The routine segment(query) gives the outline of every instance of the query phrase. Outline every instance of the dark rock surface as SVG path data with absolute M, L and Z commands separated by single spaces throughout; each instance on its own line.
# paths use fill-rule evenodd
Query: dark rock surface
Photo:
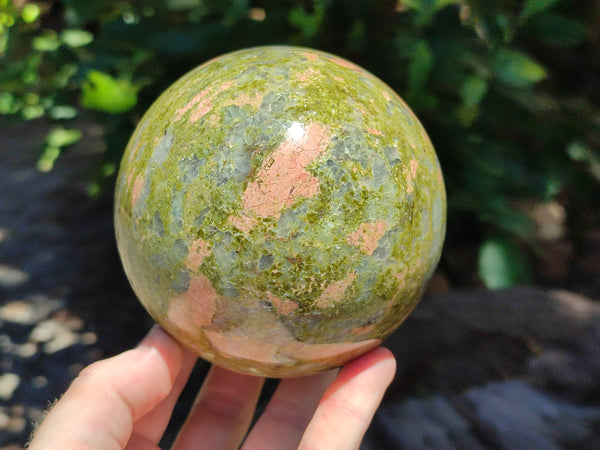
M 425 298 L 410 317 L 385 344 L 394 351 L 398 361 L 398 374 L 380 409 L 363 448 L 497 448 L 508 449 L 599 448 L 600 436 L 600 367 L 600 304 L 567 291 L 547 291 L 531 288 L 518 288 L 499 292 L 477 291 L 460 291 Z
M 398 373 L 363 442 L 363 449 L 461 449 L 496 448 L 507 449 L 600 448 L 600 303 L 570 292 L 523 288 L 504 291 L 458 291 L 426 297 L 410 317 L 385 344 L 394 351 L 398 361 Z M 133 295 L 123 275 L 114 244 L 110 195 L 91 201 L 85 193 L 86 176 L 99 159 L 98 129 L 88 126 L 85 139 L 60 160 L 55 170 L 44 175 L 35 169 L 35 149 L 44 138 L 44 124 L 35 123 L 0 130 L 0 448 L 21 447 L 49 404 L 59 396 L 82 367 L 97 359 L 115 354 L 134 345 L 147 331 L 152 323 Z M 171 438 L 202 381 L 207 365 L 199 362 L 164 442 Z

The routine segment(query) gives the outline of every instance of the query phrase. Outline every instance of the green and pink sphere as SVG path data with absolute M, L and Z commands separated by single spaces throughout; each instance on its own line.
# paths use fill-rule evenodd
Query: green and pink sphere
M 130 140 L 121 165 L 116 187 L 115 222 L 118 247 L 126 273 L 139 299 L 154 319 L 171 335 L 205 359 L 230 370 L 272 377 L 298 376 L 338 366 L 377 346 L 398 327 L 419 301 L 440 256 L 445 232 L 446 202 L 443 178 L 435 152 L 422 125 L 401 98 L 378 78 L 345 59 L 319 51 L 293 47 L 271 46 L 241 50 L 218 57 L 189 72 L 164 92 L 145 114 Z

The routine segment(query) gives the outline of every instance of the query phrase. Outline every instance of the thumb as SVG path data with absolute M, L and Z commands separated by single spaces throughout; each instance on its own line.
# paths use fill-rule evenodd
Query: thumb
M 138 347 L 111 358 L 94 363 L 83 370 L 48 414 L 37 430 L 28 448 L 35 450 L 47 448 L 74 449 L 123 449 L 131 438 L 134 422 L 157 406 L 171 391 L 175 379 L 182 366 L 184 353 L 182 347 L 159 327 L 154 327 Z

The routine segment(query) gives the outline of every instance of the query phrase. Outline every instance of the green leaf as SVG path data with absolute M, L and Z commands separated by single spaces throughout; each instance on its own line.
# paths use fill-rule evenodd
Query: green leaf
M 57 120 L 66 119 L 71 119 L 77 116 L 78 113 L 76 108 L 70 106 L 58 105 L 51 108 L 49 112 L 50 117 Z
M 476 106 L 468 106 L 463 104 L 456 108 L 455 115 L 460 123 L 464 127 L 470 127 L 476 120 L 479 116 L 479 108 Z
M 529 261 L 526 255 L 520 248 L 507 238 L 495 237 L 485 241 L 480 248 L 478 263 L 480 276 L 485 285 L 489 289 L 501 289 L 510 287 L 519 284 L 531 281 L 531 269 Z
M 183 11 L 202 6 L 203 0 L 168 0 L 165 2 L 168 9 L 174 11 Z
M 298 6 L 290 10 L 288 16 L 288 22 L 300 30 L 305 39 L 309 39 L 315 36 L 318 32 L 325 16 L 325 6 L 320 2 L 314 5 L 314 12 L 311 13 L 306 11 L 302 6 Z
M 487 91 L 488 83 L 486 79 L 475 75 L 466 79 L 462 85 L 459 92 L 463 103 L 455 110 L 455 114 L 461 124 L 465 127 L 471 126 L 479 116 L 479 105 Z
M 48 172 L 52 170 L 58 157 L 60 156 L 61 150 L 59 147 L 47 146 L 38 160 L 36 165 L 38 170 L 41 172 Z
M 46 136 L 46 142 L 49 147 L 54 147 L 59 148 L 71 145 L 79 141 L 82 137 L 82 133 L 80 130 L 76 129 L 55 128 Z
M 87 45 L 92 42 L 94 38 L 93 34 L 84 30 L 78 29 L 64 29 L 60 34 L 60 38 L 63 43 L 70 47 L 74 48 L 81 47 Z
M 7 114 L 11 114 L 17 111 L 15 98 L 13 94 L 8 92 L 0 92 L 0 114 L 4 115 Z
M 525 54 L 519 51 L 511 49 L 500 49 L 491 60 L 491 67 L 497 78 L 504 83 L 516 87 L 528 87 L 540 81 L 546 77 L 546 70 L 537 62 Z
M 43 116 L 45 111 L 42 105 L 37 104 L 39 105 L 29 105 L 24 107 L 21 111 L 22 116 L 26 120 L 31 120 L 39 118 Z
M 461 98 L 465 106 L 472 107 L 479 105 L 479 104 L 485 95 L 487 91 L 488 85 L 487 80 L 479 76 L 471 76 L 465 81 L 461 87 L 460 92 Z
M 413 58 L 408 73 L 408 90 L 415 93 L 423 90 L 433 66 L 434 61 L 432 52 L 426 40 L 420 40 L 414 48 Z
M 21 12 L 21 16 L 24 22 L 31 23 L 35 21 L 39 16 L 41 11 L 39 6 L 34 3 L 27 3 L 23 8 Z
M 429 110 L 435 108 L 437 104 L 437 98 L 430 94 L 425 88 L 434 64 L 433 54 L 428 44 L 425 40 L 421 40 L 416 45 L 413 52 L 413 57 L 408 70 L 408 92 L 406 97 L 411 107 L 417 110 Z
M 129 80 L 120 79 L 116 79 L 105 73 L 93 70 L 88 72 L 87 77 L 82 86 L 82 90 L 81 105 L 86 108 L 114 114 L 122 113 L 129 110 L 135 106 L 137 102 L 137 92 L 139 88 L 131 83 Z
M 58 49 L 61 45 L 61 43 L 56 32 L 52 30 L 44 30 L 40 35 L 33 38 L 32 43 L 32 48 L 35 50 L 45 52 L 52 52 Z
M 51 82 L 54 88 L 62 88 L 66 87 L 69 82 L 74 75 L 78 72 L 78 66 L 75 64 L 63 64 L 57 72 L 51 77 Z
M 436 10 L 440 10 L 445 7 L 453 4 L 457 4 L 462 2 L 465 0 L 435 0 L 434 3 L 434 9 Z
M 558 3 L 558 0 L 527 0 L 524 4 L 522 11 L 521 9 L 520 19 L 522 22 L 537 14 L 546 10 Z
M 53 169 L 56 161 L 60 155 L 63 148 L 73 144 L 77 142 L 81 139 L 83 134 L 80 130 L 76 129 L 55 128 L 50 131 L 46 137 L 46 145 L 40 157 L 37 162 L 37 169 L 42 172 L 47 172 Z
M 430 3 L 426 0 L 400 0 L 400 3 L 408 7 L 409 8 L 417 10 L 421 10 L 425 8 L 427 3 Z

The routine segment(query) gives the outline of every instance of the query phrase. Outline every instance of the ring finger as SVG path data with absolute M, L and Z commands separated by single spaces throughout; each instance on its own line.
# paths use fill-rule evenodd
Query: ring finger
M 218 367 L 214 365 L 210 370 L 189 415 L 180 432 L 173 447 L 176 450 L 182 450 L 204 448 L 214 450 L 237 448 L 243 439 L 249 426 L 264 382 L 263 378 L 235 373 Z
M 263 413 L 249 434 L 243 446 L 244 450 L 258 449 L 265 450 L 277 450 L 296 449 L 309 422 L 323 394 L 336 377 L 339 370 L 335 369 L 313 375 L 295 378 L 282 379 Z

